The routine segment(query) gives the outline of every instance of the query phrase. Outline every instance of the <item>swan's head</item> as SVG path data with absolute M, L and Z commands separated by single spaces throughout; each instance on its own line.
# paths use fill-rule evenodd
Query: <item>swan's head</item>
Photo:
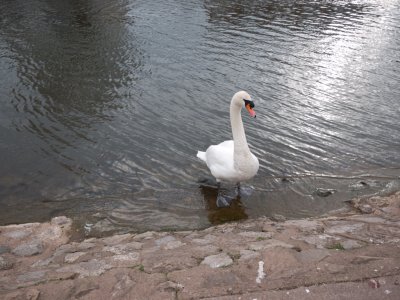
M 246 109 L 249 113 L 251 117 L 255 118 L 256 116 L 256 114 L 253 108 L 255 107 L 254 103 L 251 99 L 250 95 L 247 92 L 243 91 L 238 91 L 233 97 L 232 102 L 237 105 L 241 107 L 244 105 Z

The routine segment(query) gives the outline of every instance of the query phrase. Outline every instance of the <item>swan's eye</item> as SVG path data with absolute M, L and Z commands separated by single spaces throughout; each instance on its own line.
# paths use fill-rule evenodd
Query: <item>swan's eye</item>
M 249 100 L 243 99 L 245 103 L 246 107 L 248 105 L 251 107 L 249 108 L 254 108 L 254 106 L 255 106 L 253 101 Z

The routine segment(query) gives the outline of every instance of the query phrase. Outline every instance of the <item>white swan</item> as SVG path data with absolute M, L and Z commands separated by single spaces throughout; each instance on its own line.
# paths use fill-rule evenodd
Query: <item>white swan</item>
M 233 139 L 234 140 L 225 141 L 217 145 L 212 145 L 204 152 L 199 150 L 196 156 L 206 163 L 211 173 L 216 179 L 218 183 L 225 181 L 237 183 L 240 190 L 239 183 L 250 179 L 256 175 L 259 168 L 259 162 L 256 156 L 252 154 L 248 146 L 242 121 L 241 114 L 242 106 L 245 106 L 251 117 L 257 117 L 253 109 L 254 105 L 249 94 L 244 91 L 239 91 L 232 98 L 230 106 L 230 117 Z

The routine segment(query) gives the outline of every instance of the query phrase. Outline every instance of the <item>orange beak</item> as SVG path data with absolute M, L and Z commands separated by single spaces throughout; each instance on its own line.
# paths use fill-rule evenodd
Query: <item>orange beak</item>
M 253 108 L 251 108 L 250 104 L 249 104 L 245 105 L 245 106 L 251 117 L 255 118 L 256 116 L 256 114 Z

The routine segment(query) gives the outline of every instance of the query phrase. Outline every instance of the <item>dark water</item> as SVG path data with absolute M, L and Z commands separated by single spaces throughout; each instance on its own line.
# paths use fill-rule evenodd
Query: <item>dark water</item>
M 215 1 L 73 0 L 0 0 L 0 224 L 41 221 L 60 214 L 71 216 L 89 233 L 136 230 L 198 228 L 225 221 L 277 214 L 293 217 L 318 215 L 344 206 L 343 201 L 358 195 L 388 192 L 399 189 L 400 151 L 400 2 L 395 0 L 347 1 Z M 204 179 L 212 179 L 205 166 L 195 158 L 197 150 L 205 150 L 208 145 L 230 139 L 229 102 L 233 94 L 240 89 L 248 91 L 256 102 L 257 120 L 244 116 L 247 137 L 254 154 L 260 158 L 259 175 L 249 183 L 255 189 L 251 195 L 238 198 L 229 209 L 215 208 L 216 188 Z M 327 196 L 319 189 L 334 189 L 335 193 Z

